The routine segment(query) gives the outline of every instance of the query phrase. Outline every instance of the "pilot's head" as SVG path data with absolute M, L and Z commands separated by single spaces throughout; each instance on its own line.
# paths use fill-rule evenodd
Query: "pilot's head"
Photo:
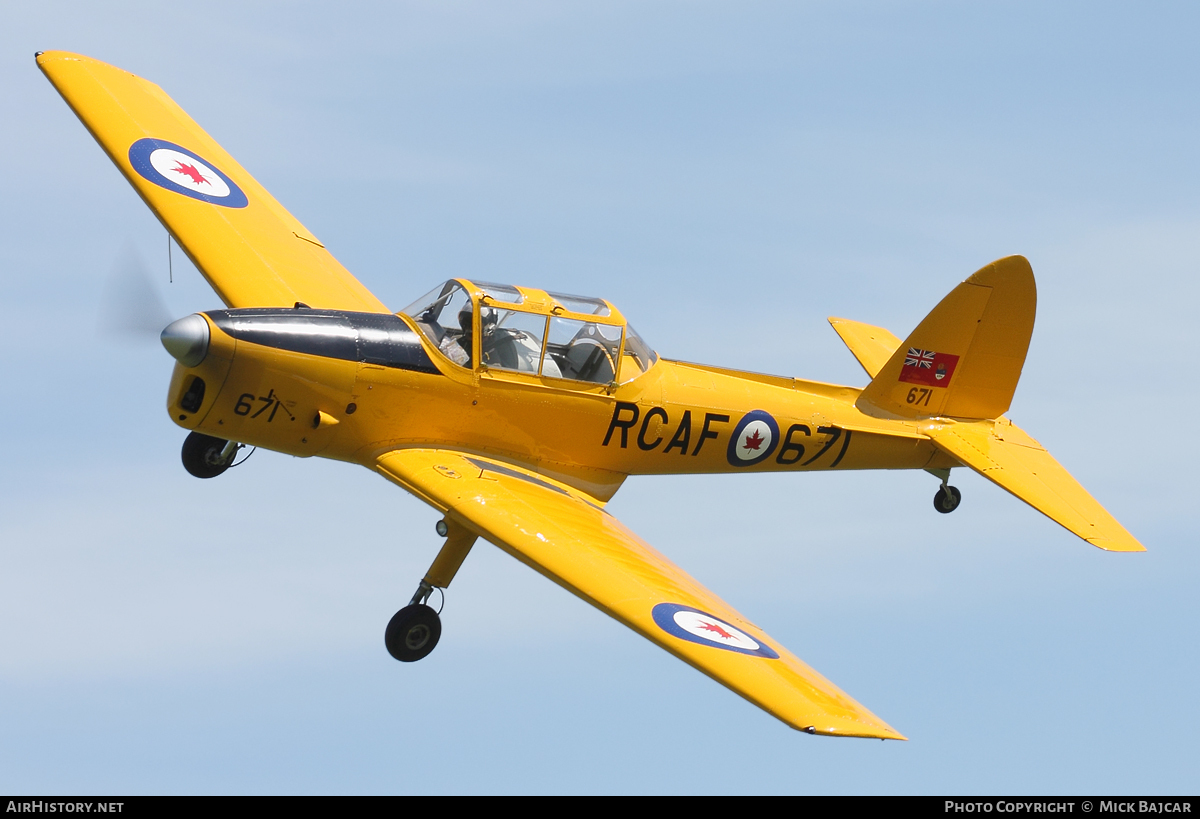
M 480 313 L 481 325 L 481 332 L 484 337 L 492 335 L 495 330 L 498 320 L 498 313 L 494 308 L 488 307 L 481 307 Z

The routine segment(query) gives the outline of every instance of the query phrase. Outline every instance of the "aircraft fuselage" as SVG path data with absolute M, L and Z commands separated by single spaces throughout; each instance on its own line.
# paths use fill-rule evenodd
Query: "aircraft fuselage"
M 482 367 L 470 370 L 448 361 L 402 317 L 320 312 L 331 327 L 298 342 L 287 322 L 289 310 L 213 311 L 205 315 L 212 336 L 206 357 L 194 368 L 176 364 L 168 408 L 177 425 L 213 436 L 304 457 L 316 455 L 369 465 L 383 452 L 405 447 L 447 447 L 521 463 L 607 500 L 627 475 L 852 469 L 917 469 L 955 466 L 909 421 L 870 417 L 854 407 L 859 389 L 663 360 L 625 385 L 598 385 Z M 366 321 L 380 344 L 365 350 L 355 348 L 346 325 Z M 195 379 L 204 382 L 203 400 L 195 402 Z

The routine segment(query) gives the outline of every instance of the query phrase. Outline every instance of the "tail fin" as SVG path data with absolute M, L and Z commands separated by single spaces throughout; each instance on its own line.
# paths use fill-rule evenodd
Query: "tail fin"
M 860 395 L 857 406 L 868 412 L 872 407 L 904 417 L 950 416 L 960 418 L 995 419 L 1008 410 L 1023 366 L 1033 328 L 1036 306 L 1036 290 L 1032 269 L 1024 256 L 1010 256 L 987 265 L 951 291 L 899 346 Z

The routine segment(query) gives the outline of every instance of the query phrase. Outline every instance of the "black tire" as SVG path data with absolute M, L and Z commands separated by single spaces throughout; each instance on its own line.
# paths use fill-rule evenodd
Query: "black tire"
M 935 509 L 940 513 L 947 514 L 957 509 L 961 502 L 961 494 L 959 490 L 952 486 L 945 486 L 938 489 L 933 501 Z
M 231 465 L 221 460 L 221 454 L 228 441 L 196 432 L 191 432 L 184 441 L 181 454 L 182 462 L 187 472 L 197 478 L 206 479 L 217 477 Z
M 431 607 L 421 604 L 414 604 L 401 609 L 391 619 L 385 631 L 385 644 L 390 655 L 397 660 L 403 662 L 414 662 L 423 658 L 433 651 L 440 639 L 441 627 L 439 616 Z

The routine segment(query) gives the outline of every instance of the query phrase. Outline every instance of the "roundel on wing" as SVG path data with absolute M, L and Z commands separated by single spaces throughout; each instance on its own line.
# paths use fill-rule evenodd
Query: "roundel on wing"
M 212 204 L 235 208 L 247 207 L 248 198 L 234 181 L 210 162 L 184 147 L 164 140 L 144 138 L 133 143 L 129 150 L 129 161 L 136 172 L 149 181 L 168 190 Z
M 737 424 L 731 436 L 727 453 L 727 459 L 730 464 L 736 467 L 752 466 L 765 460 L 774 452 L 779 440 L 779 427 L 774 418 L 765 411 L 755 410 L 746 414 Z
M 664 631 L 674 636 L 687 641 L 730 651 L 773 659 L 779 659 L 778 653 L 727 622 L 701 610 L 680 604 L 660 603 L 653 608 L 652 616 L 656 624 Z

